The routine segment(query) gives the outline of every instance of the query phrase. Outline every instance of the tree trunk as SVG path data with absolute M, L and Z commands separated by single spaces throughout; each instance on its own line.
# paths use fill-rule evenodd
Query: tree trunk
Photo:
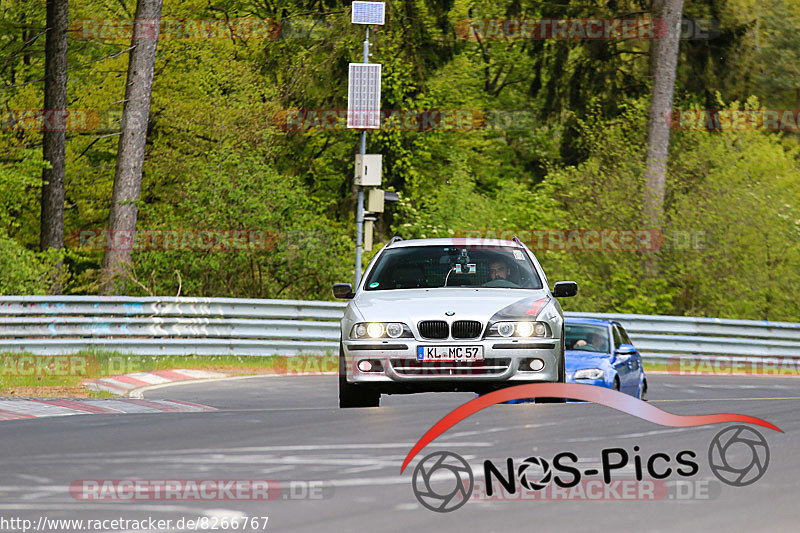
M 48 0 L 46 8 L 46 22 L 45 65 L 43 123 L 43 158 L 50 163 L 51 168 L 43 170 L 42 175 L 43 182 L 42 187 L 40 232 L 40 246 L 42 250 L 49 248 L 63 248 L 64 242 L 65 157 L 66 109 L 68 29 L 68 0 Z
M 102 266 L 101 293 L 112 294 L 117 292 L 119 277 L 130 263 L 138 212 L 138 207 L 147 132 L 162 0 L 138 0 L 135 17 L 122 118 L 109 223 L 109 231 Z
M 643 215 L 644 224 L 652 228 L 662 228 L 663 208 L 670 133 L 670 115 L 672 111 L 675 79 L 680 37 L 680 28 L 683 4 L 683 0 L 653 0 L 653 18 L 661 21 L 661 37 L 653 41 L 650 72 L 653 79 L 652 99 L 649 113 Z

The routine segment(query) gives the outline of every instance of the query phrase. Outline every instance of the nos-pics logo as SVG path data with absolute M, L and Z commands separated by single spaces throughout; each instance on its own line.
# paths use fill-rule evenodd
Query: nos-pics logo
M 535 456 L 529 457 L 515 465 L 513 459 L 508 458 L 504 468 L 499 468 L 489 460 L 484 461 L 484 473 L 487 492 L 492 491 L 492 476 L 508 491 L 514 494 L 517 490 L 540 491 L 554 483 L 561 487 L 569 487 L 579 484 L 582 476 L 601 475 L 606 484 L 611 483 L 613 471 L 633 465 L 639 482 L 645 474 L 655 479 L 663 479 L 675 474 L 685 477 L 694 476 L 699 470 L 696 452 L 685 450 L 676 454 L 674 464 L 668 454 L 658 452 L 646 457 L 627 453 L 623 448 L 609 448 L 602 452 L 602 471 L 595 469 L 580 470 L 576 465 L 577 457 L 570 452 L 559 453 L 551 460 Z M 417 464 L 412 477 L 413 491 L 418 501 L 426 508 L 436 512 L 451 512 L 463 506 L 471 497 L 476 484 L 471 466 L 460 456 L 448 451 L 439 451 L 427 455 Z M 712 472 L 723 483 L 737 487 L 751 485 L 760 479 L 768 469 L 770 455 L 766 439 L 756 430 L 744 425 L 735 425 L 718 432 L 709 445 L 708 462 Z

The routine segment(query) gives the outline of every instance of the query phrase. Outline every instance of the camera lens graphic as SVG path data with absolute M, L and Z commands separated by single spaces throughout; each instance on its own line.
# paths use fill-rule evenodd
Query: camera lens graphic
M 460 456 L 451 452 L 442 451 L 432 453 L 423 458 L 417 465 L 414 471 L 412 479 L 412 487 L 417 500 L 425 507 L 430 510 L 443 513 L 453 511 L 461 507 L 469 500 L 474 488 L 474 478 L 472 470 L 468 463 Z
M 770 455 L 766 439 L 757 431 L 745 425 L 735 425 L 721 431 L 712 439 L 708 452 L 709 466 L 716 477 L 722 482 L 732 486 L 740 487 L 750 485 L 762 477 L 768 468 Z
M 551 480 L 552 474 L 548 461 L 540 457 L 533 456 L 525 459 L 518 469 L 518 475 L 520 483 L 523 487 L 529 490 L 543 490 Z M 539 473 L 538 477 L 536 474 L 537 470 Z

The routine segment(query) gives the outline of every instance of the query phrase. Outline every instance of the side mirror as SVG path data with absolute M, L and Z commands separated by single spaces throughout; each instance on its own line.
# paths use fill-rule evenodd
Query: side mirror
M 335 298 L 349 299 L 353 298 L 354 294 L 350 283 L 337 283 L 333 285 L 333 294 Z
M 620 355 L 631 355 L 636 353 L 636 349 L 633 345 L 629 344 L 622 344 L 617 347 L 615 354 Z
M 563 297 L 571 297 L 576 295 L 578 290 L 577 283 L 573 281 L 563 281 L 559 282 L 555 282 L 552 293 L 556 298 Z

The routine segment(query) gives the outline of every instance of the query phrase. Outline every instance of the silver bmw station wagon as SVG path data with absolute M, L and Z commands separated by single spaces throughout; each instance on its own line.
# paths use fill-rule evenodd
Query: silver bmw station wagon
M 439 391 L 469 391 L 481 394 L 509 386 L 534 382 L 565 382 L 563 312 L 556 298 L 576 295 L 578 285 L 572 281 L 558 282 L 550 291 L 545 274 L 533 253 L 519 240 L 438 239 L 402 240 L 396 236 L 374 256 L 356 290 L 348 283 L 335 284 L 333 289 L 335 297 L 351 299 L 341 322 L 339 378 L 339 407 L 377 407 L 381 395 Z M 540 397 L 537 401 L 560 401 Z

